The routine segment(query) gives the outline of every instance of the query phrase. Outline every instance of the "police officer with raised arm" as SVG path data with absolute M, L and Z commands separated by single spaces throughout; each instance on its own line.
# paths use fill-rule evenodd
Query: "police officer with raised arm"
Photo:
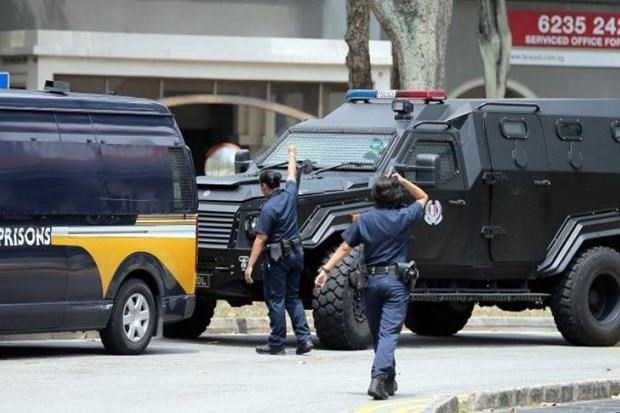
M 377 179 L 372 188 L 371 194 L 376 206 L 361 214 L 358 219 L 343 232 L 342 237 L 344 241 L 321 269 L 315 280 L 316 287 L 321 288 L 325 285 L 331 271 L 359 244 L 364 245 L 364 257 L 367 268 L 368 278 L 365 294 L 366 314 L 373 340 L 375 354 L 371 372 L 371 382 L 367 393 L 375 399 L 384 400 L 397 390 L 394 353 L 407 312 L 410 289 L 408 285 L 399 274 L 398 265 L 406 262 L 406 246 L 409 230 L 422 216 L 429 197 L 421 188 L 394 172 L 388 177 L 381 177 Z M 402 207 L 404 198 L 403 188 L 416 199 L 409 207 Z
M 300 355 L 311 351 L 313 347 L 309 328 L 299 293 L 301 275 L 304 265 L 303 251 L 300 239 L 297 218 L 297 199 L 298 185 L 296 181 L 297 166 L 296 159 L 296 146 L 291 143 L 288 147 L 288 175 L 284 190 L 280 189 L 281 173 L 274 171 L 262 171 L 259 179 L 261 191 L 268 198 L 261 210 L 257 227 L 257 235 L 253 245 L 245 275 L 246 283 L 253 284 L 253 268 L 262 252 L 265 251 L 263 274 L 263 284 L 265 301 L 267 305 L 271 331 L 267 344 L 255 348 L 258 354 L 285 355 L 286 322 L 285 309 L 291 319 L 297 341 L 296 354 Z

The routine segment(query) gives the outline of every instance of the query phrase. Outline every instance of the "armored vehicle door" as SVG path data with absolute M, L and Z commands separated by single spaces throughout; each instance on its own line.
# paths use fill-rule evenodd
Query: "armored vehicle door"
M 470 188 L 468 168 L 472 169 L 473 176 L 481 170 L 476 144 L 463 145 L 462 136 L 454 129 L 446 129 L 447 125 L 433 125 L 429 122 L 430 131 L 423 124 L 410 132 L 398 156 L 398 163 L 414 169 L 406 172 L 406 177 L 421 186 L 430 196 L 423 218 L 412 230 L 412 240 L 408 245 L 408 256 L 421 262 L 428 261 L 441 261 L 442 267 L 451 268 L 451 274 L 433 273 L 426 272 L 425 276 L 438 277 L 457 274 L 465 276 L 468 268 L 480 259 L 480 254 L 487 256 L 488 252 L 484 243 L 477 234 L 480 226 L 488 213 L 488 188 L 478 184 Z M 435 159 L 435 169 L 432 177 L 422 169 L 421 157 Z M 472 152 L 471 164 L 464 151 Z M 455 271 L 455 267 L 462 267 L 463 271 Z M 471 205 L 481 205 L 481 208 L 472 208 Z M 467 166 L 464 159 L 468 159 Z
M 487 139 L 492 170 L 483 174 L 483 181 L 490 187 L 491 199 L 491 211 L 489 223 L 481 229 L 481 235 L 489 240 L 492 260 L 498 262 L 539 262 L 544 258 L 546 249 L 545 240 L 545 224 L 549 201 L 549 190 L 548 161 L 542 125 L 536 112 L 538 107 L 515 107 L 516 112 L 523 110 L 527 113 L 492 112 L 490 107 L 483 112 L 483 123 Z

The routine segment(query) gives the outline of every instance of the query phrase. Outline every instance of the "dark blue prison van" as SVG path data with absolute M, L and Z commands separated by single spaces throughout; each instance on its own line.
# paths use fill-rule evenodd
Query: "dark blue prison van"
M 195 305 L 197 196 L 191 155 L 170 111 L 159 102 L 126 97 L 70 93 L 58 84 L 48 82 L 44 91 L 0 91 L 0 334 L 15 334 L 64 331 L 98 330 L 106 350 L 116 354 L 140 354 L 164 323 L 182 320 L 191 315 Z

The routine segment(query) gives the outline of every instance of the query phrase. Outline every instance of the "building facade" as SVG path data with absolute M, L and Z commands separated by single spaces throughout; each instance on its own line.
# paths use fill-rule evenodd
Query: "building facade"
M 111 93 L 159 99 L 170 106 L 194 154 L 198 173 L 204 173 L 206 160 L 226 143 L 248 148 L 255 154 L 283 129 L 305 118 L 324 115 L 342 102 L 347 85 L 345 30 L 345 0 L 1 0 L 0 5 L 0 70 L 11 72 L 12 87 L 40 89 L 46 79 L 68 80 L 73 91 Z M 620 52 L 620 6 L 614 1 L 520 1 L 509 1 L 514 41 L 508 95 L 531 97 L 607 97 L 620 95 Z M 482 69 L 476 36 L 478 5 L 477 0 L 455 0 L 453 25 L 449 40 L 446 74 L 446 89 L 451 96 L 481 96 L 483 92 Z M 376 88 L 390 88 L 391 49 L 377 22 L 372 18 L 370 43 L 373 80 Z M 218 165 L 211 165 L 210 173 L 220 173 Z

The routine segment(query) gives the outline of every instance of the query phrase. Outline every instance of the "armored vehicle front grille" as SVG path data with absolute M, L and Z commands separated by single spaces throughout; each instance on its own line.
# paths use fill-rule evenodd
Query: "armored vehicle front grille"
M 228 246 L 235 220 L 236 211 L 237 207 L 227 207 L 219 208 L 210 204 L 208 210 L 201 205 L 199 209 L 198 224 L 198 240 L 199 246 L 203 248 L 226 249 Z

